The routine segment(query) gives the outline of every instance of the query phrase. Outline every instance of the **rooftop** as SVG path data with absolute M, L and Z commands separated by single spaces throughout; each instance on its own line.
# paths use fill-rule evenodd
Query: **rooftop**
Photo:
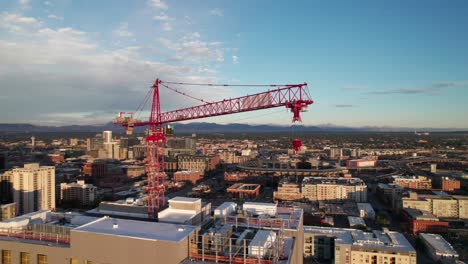
M 169 200 L 169 202 L 183 202 L 192 203 L 197 202 L 202 200 L 199 198 L 180 197 L 178 196 L 179 197 L 175 197 Z
M 423 239 L 428 243 L 436 250 L 436 254 L 439 255 L 439 254 L 446 255 L 457 255 L 458 257 L 458 254 L 454 249 L 451 244 L 446 241 L 443 237 L 437 234 L 421 233 L 420 232 L 419 236 Z
M 335 244 L 350 244 L 353 246 L 371 248 L 377 250 L 406 251 L 410 251 L 415 252 L 415 250 L 404 236 L 403 234 L 385 229 L 383 231 L 375 230 L 371 232 L 365 232 L 360 230 L 345 228 L 319 227 L 317 226 L 304 226 L 304 233 L 322 234 L 323 235 L 336 237 Z
M 320 184 L 341 185 L 363 185 L 365 184 L 361 179 L 357 178 L 340 178 L 320 177 L 305 177 L 303 180 L 302 184 Z
M 429 212 L 424 210 L 420 210 L 411 208 L 403 208 L 404 211 L 413 219 L 418 220 L 437 221 L 439 220 L 436 216 Z
M 155 222 L 147 222 L 121 219 L 106 217 L 102 217 L 102 218 L 74 229 L 73 232 L 79 232 L 94 233 L 127 237 L 139 239 L 152 240 L 159 240 L 171 242 L 178 242 L 182 240 L 195 230 L 195 227 L 183 225 L 165 223 Z

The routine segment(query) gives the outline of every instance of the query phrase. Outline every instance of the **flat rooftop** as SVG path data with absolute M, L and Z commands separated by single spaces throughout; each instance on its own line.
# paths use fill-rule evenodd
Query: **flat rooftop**
M 169 202 L 182 202 L 193 203 L 198 201 L 202 201 L 201 200 L 200 198 L 196 198 L 182 197 L 179 196 L 175 197 L 169 200 Z
M 437 234 L 421 233 L 420 232 L 419 236 L 428 242 L 436 251 L 436 254 L 449 255 L 457 255 L 458 257 L 458 253 L 455 250 L 450 243 L 449 243 L 441 236 Z
M 127 220 L 107 217 L 102 217 L 100 219 L 76 228 L 71 231 L 76 232 L 94 233 L 108 235 L 127 237 L 136 239 L 155 240 L 155 241 L 159 240 L 171 242 L 178 242 L 182 240 L 195 230 L 195 227 L 184 225 L 155 222 L 147 222 L 131 220 Z
M 336 237 L 335 244 L 349 244 L 355 247 L 360 247 L 371 248 L 377 250 L 385 250 L 405 252 L 415 252 L 415 250 L 403 234 L 397 232 L 385 230 L 384 231 L 374 230 L 371 232 L 365 232 L 361 230 L 346 228 L 318 227 L 319 226 L 304 226 L 304 233 L 309 233 L 327 236 L 330 237 Z
M 320 177 L 305 177 L 303 180 L 302 184 L 305 185 L 321 184 L 336 185 L 365 185 L 365 183 L 359 178 L 344 178 Z
M 196 216 L 196 212 L 193 210 L 186 210 L 170 208 L 166 208 L 158 213 L 158 218 L 160 222 L 164 222 L 181 223 L 181 224 L 186 223 L 186 222 L 191 220 L 192 218 Z

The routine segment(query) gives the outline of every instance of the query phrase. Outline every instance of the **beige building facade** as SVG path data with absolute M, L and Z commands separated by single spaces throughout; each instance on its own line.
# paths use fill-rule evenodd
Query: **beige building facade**
M 420 210 L 429 211 L 437 217 L 442 218 L 451 218 L 468 219 L 468 197 L 464 196 L 453 196 L 445 194 L 437 195 L 419 195 L 414 192 L 410 194 L 410 197 L 406 197 L 402 198 L 403 208 L 411 208 Z
M 30 164 L 25 164 L 23 168 L 16 168 L 12 170 L 13 174 L 11 178 L 13 190 L 13 199 L 17 206 L 16 210 L 19 215 L 45 209 L 55 209 L 55 167 L 51 166 L 41 166 L 37 163 Z

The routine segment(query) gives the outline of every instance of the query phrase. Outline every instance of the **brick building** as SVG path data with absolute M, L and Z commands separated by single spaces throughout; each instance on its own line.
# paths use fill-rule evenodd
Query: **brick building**
M 199 172 L 197 171 L 177 171 L 179 172 L 175 172 L 174 175 L 173 180 L 176 181 L 189 181 L 195 184 L 200 180 L 202 179 Z

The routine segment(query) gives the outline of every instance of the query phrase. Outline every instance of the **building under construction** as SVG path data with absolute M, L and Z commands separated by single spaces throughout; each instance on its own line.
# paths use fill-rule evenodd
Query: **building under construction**
M 201 227 L 200 229 L 190 235 L 189 258 L 183 263 L 193 263 L 193 261 L 225 263 L 260 263 L 264 264 L 283 263 L 302 263 L 303 259 L 302 244 L 302 224 L 303 212 L 301 208 L 285 207 L 279 207 L 275 204 L 245 202 L 241 209 L 233 208 L 234 203 L 225 203 L 216 209 L 214 219 Z

